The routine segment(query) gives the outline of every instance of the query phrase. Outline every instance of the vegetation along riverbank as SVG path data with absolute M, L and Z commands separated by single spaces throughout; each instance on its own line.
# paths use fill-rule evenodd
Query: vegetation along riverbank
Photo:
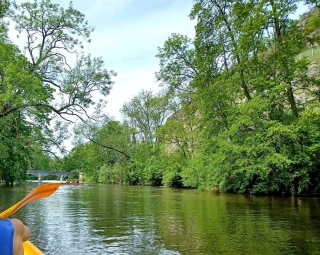
M 238 193 L 265 194 L 288 194 L 303 195 L 320 193 L 320 107 L 319 54 L 317 46 L 319 41 L 320 13 L 315 1 L 212 1 L 196 0 L 189 14 L 190 18 L 196 21 L 195 38 L 173 33 L 158 50 L 159 68 L 155 78 L 161 83 L 162 89 L 158 94 L 143 90 L 122 107 L 123 121 L 116 121 L 104 115 L 105 99 L 112 87 L 114 72 L 103 69 L 103 59 L 79 54 L 83 41 L 88 41 L 93 30 L 86 21 L 84 15 L 70 6 L 64 9 L 48 0 L 11 6 L 8 1 L 1 1 L 1 16 L 16 22 L 18 31 L 26 42 L 26 50 L 22 52 L 8 40 L 7 24 L 2 21 L 0 47 L 0 178 L 9 182 L 27 180 L 26 170 L 39 169 L 66 172 L 82 173 L 86 181 L 107 182 L 136 185 L 158 185 L 199 188 L 212 188 Z M 63 151 L 60 144 L 70 136 L 70 123 L 77 121 L 72 131 L 75 147 L 69 152 Z M 311 11 L 300 17 L 292 18 L 301 5 L 309 5 Z M 102 101 L 94 102 L 93 93 L 100 93 Z M 62 149 L 62 155 L 55 155 L 55 148 Z M 76 59 L 75 66 L 66 64 Z

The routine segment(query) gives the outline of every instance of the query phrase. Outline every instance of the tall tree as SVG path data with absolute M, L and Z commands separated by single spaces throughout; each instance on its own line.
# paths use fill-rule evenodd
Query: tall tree
M 65 9 L 47 0 L 30 2 L 19 5 L 13 4 L 9 12 L 4 14 L 15 22 L 17 30 L 20 34 L 21 41 L 26 36 L 25 52 L 26 56 L 22 55 L 18 48 L 7 41 L 0 41 L 0 125 L 3 127 L 12 125 L 22 144 L 32 149 L 40 148 L 52 153 L 52 146 L 60 147 L 62 141 L 68 137 L 68 124 L 74 122 L 79 118 L 82 122 L 93 117 L 88 111 L 89 108 L 96 107 L 100 109 L 105 103 L 101 98 L 100 102 L 95 99 L 97 95 L 107 96 L 112 86 L 111 77 L 116 73 L 103 69 L 103 59 L 84 55 L 80 52 L 83 47 L 83 41 L 90 41 L 90 35 L 93 30 L 85 20 L 84 15 L 73 8 L 72 3 Z M 76 61 L 73 66 L 69 63 Z
M 237 75 L 238 82 L 246 99 L 251 100 L 251 93 L 248 85 L 248 81 L 245 76 L 245 71 L 243 66 L 243 62 L 249 53 L 248 49 L 244 49 L 240 50 L 239 42 L 240 34 L 238 27 L 240 23 L 238 15 L 233 14 L 236 8 L 243 10 L 242 12 L 241 20 L 243 20 L 250 17 L 250 7 L 252 7 L 251 1 L 226 1 L 214 0 L 210 1 L 204 0 L 196 1 L 189 17 L 199 20 L 196 27 L 196 37 L 195 44 L 197 52 L 197 62 L 204 72 L 208 71 L 208 67 L 212 69 L 216 72 L 227 71 L 233 66 L 233 70 Z M 205 61 L 203 61 L 203 57 L 205 57 Z
M 91 123 L 89 126 L 89 123 L 81 124 L 77 125 L 74 130 L 76 136 L 75 143 L 78 145 L 88 142 L 96 145 L 101 148 L 101 152 L 104 156 L 109 155 L 105 161 L 115 162 L 124 160 L 120 157 L 124 157 L 128 161 L 130 158 L 130 144 L 133 138 L 132 130 L 128 126 L 126 123 L 121 124 L 117 121 L 108 119 L 98 126 L 98 123 Z
M 3 19 L 6 15 L 9 8 L 10 3 L 9 0 L 2 0 L 0 3 L 0 40 L 2 41 L 6 40 L 7 36 L 7 29 L 8 31 L 6 24 Z
M 195 50 L 191 39 L 186 36 L 181 35 L 177 34 L 172 34 L 165 42 L 163 47 L 158 48 L 159 53 L 156 55 L 159 59 L 160 65 L 160 71 L 156 73 L 157 80 L 161 82 L 161 86 L 165 87 L 169 91 L 173 91 L 174 95 L 178 97 L 180 102 L 189 102 L 194 91 L 194 87 L 191 85 L 194 83 L 195 79 L 199 73 L 195 61 Z
M 71 4 L 66 10 L 48 0 L 44 0 L 40 2 L 24 3 L 11 9 L 10 17 L 17 24 L 16 28 L 22 35 L 27 35 L 25 48 L 27 56 L 31 63 L 15 49 L 10 51 L 11 55 L 8 59 L 12 64 L 3 68 L 2 75 L 6 84 L 2 85 L 3 100 L 1 110 L 1 117 L 3 118 L 15 112 L 19 112 L 28 117 L 33 126 L 41 126 L 43 137 L 47 137 L 55 131 L 50 128 L 54 119 L 60 121 L 59 126 L 64 121 L 73 121 L 77 118 L 84 119 L 90 117 L 86 109 L 96 104 L 91 94 L 98 92 L 105 96 L 109 94 L 112 84 L 111 77 L 114 73 L 103 69 L 103 59 L 82 55 L 76 51 L 83 47 L 81 38 L 87 41 L 93 29 L 87 25 L 83 14 L 73 8 Z M 74 60 L 73 54 L 77 58 L 76 63 L 73 68 L 67 63 Z M 7 47 L 13 47 L 3 45 L 3 49 Z M 18 77 L 12 73 L 19 73 Z
M 293 92 L 297 80 L 305 79 L 301 72 L 306 72 L 306 63 L 296 61 L 295 56 L 306 46 L 306 37 L 302 36 L 302 32 L 297 26 L 297 22 L 290 19 L 290 15 L 296 11 L 298 1 L 262 1 L 223 1 L 215 0 L 211 1 L 201 0 L 196 2 L 190 14 L 191 18 L 199 20 L 196 27 L 196 38 L 195 42 L 198 67 L 202 72 L 206 72 L 207 67 L 216 62 L 216 74 L 223 74 L 221 84 L 225 83 L 226 88 L 229 80 L 234 85 L 238 83 L 244 97 L 236 91 L 236 86 L 232 90 L 236 101 L 250 100 L 255 96 L 267 95 L 273 98 L 272 91 L 277 86 L 277 100 L 284 108 L 274 105 L 273 112 L 278 112 L 277 108 L 283 110 L 288 106 L 294 118 L 298 117 L 299 112 L 297 99 Z M 210 86 L 218 80 L 220 76 L 214 76 L 214 81 L 202 85 Z
M 176 110 L 176 103 L 172 99 L 171 95 L 166 93 L 165 91 L 160 91 L 155 97 L 151 91 L 141 91 L 138 95 L 133 98 L 130 102 L 125 104 L 121 110 L 123 114 L 132 128 L 136 129 L 137 133 L 136 137 L 139 141 L 144 142 L 151 142 L 157 140 L 155 133 L 158 128 L 165 123 L 166 119 Z

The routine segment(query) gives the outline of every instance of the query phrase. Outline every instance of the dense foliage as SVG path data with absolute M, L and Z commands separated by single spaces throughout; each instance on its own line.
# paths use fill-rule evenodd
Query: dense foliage
M 15 22 L 17 31 L 20 35 L 20 40 L 26 39 L 24 47 L 26 55 L 22 54 L 17 46 L 12 44 L 7 35 L 8 29 L 8 23 L 2 21 L 0 32 L 0 126 L 1 154 L 0 159 L 0 178 L 8 182 L 19 181 L 25 179 L 26 171 L 33 164 L 32 159 L 38 154 L 52 153 L 54 148 L 60 148 L 62 141 L 68 137 L 68 124 L 78 119 L 84 121 L 89 118 L 88 109 L 95 106 L 102 107 L 104 102 L 93 102 L 92 93 L 99 93 L 105 96 L 109 93 L 112 84 L 111 77 L 114 73 L 103 69 L 103 59 L 83 55 L 79 50 L 83 47 L 82 41 L 89 41 L 90 34 L 93 30 L 86 22 L 83 14 L 73 8 L 71 2 L 68 8 L 64 9 L 48 0 L 43 0 L 38 2 L 17 4 L 2 0 L 0 6 L 1 17 Z M 67 63 L 73 62 L 75 57 L 77 60 L 74 66 Z
M 2 142 L 2 150 L 7 153 L 0 156 L 2 163 L 1 173 L 9 174 L 8 167 L 11 163 L 13 176 L 22 176 L 18 170 L 30 161 L 34 165 L 46 164 L 64 171 L 83 172 L 86 180 L 139 185 L 160 185 L 219 189 L 239 193 L 264 194 L 311 194 L 320 192 L 320 90 L 318 76 L 310 74 L 311 64 L 307 58 L 297 58 L 299 54 L 308 47 L 317 45 L 319 38 L 314 31 L 319 28 L 319 13 L 316 8 L 311 18 L 301 23 L 290 17 L 297 11 L 298 5 L 307 4 L 313 7 L 317 2 L 273 0 L 268 1 L 252 0 L 240 1 L 196 0 L 189 17 L 197 21 L 194 40 L 178 34 L 172 34 L 159 50 L 160 71 L 155 75 L 163 88 L 158 94 L 143 90 L 121 109 L 125 121 L 120 122 L 105 117 L 102 121 L 84 120 L 85 109 L 94 103 L 89 94 L 97 89 L 106 96 L 111 88 L 110 73 L 102 69 L 102 60 L 82 57 L 74 69 L 66 70 L 53 63 L 65 61 L 66 56 L 51 49 L 55 44 L 54 37 L 48 40 L 49 44 L 36 47 L 32 47 L 33 39 L 28 37 L 27 44 L 31 50 L 31 62 L 19 53 L 16 47 L 4 41 L 1 46 L 3 59 L 13 64 L 2 64 L 1 68 L 8 78 L 2 80 L 3 84 L 7 84 L 1 92 L 2 114 L 0 118 Z M 54 131 L 48 127 L 52 120 L 54 113 L 63 119 L 69 115 L 75 115 L 84 121 L 75 128 L 75 146 L 69 154 L 60 160 L 51 159 L 48 164 L 45 156 L 33 157 L 31 148 L 48 149 L 47 137 L 53 138 Z M 70 6 L 63 16 L 76 15 L 75 24 L 65 23 L 78 34 L 86 39 L 92 30 L 83 22 L 83 16 Z M 58 32 L 71 48 L 79 44 L 78 40 L 63 32 Z M 53 8 L 53 17 L 44 22 L 51 22 L 62 10 L 46 1 L 41 4 Z M 52 105 L 55 96 L 54 89 L 58 89 L 62 95 L 61 106 Z M 23 13 L 9 15 L 20 24 L 27 20 Z M 37 3 L 23 5 L 20 7 L 38 10 Z M 88 75 L 96 79 L 90 84 L 85 80 Z M 18 68 L 21 76 L 9 76 Z M 59 122 L 56 131 L 63 131 L 63 123 Z M 30 24 L 30 34 L 38 30 Z M 30 141 L 37 145 L 23 146 Z M 17 150 L 10 150 L 9 145 L 16 146 Z M 15 111 L 5 112 L 8 106 Z M 20 90 L 27 95 L 20 98 Z M 28 82 L 23 88 L 22 80 Z M 12 84 L 21 84 L 16 89 Z M 38 48 L 38 54 L 32 54 Z

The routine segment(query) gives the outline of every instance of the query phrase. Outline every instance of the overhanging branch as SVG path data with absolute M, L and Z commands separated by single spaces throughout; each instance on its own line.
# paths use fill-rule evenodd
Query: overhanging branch
M 102 144 L 90 138 L 88 138 L 88 140 L 104 148 L 112 150 L 117 152 L 123 155 L 129 160 L 130 158 L 130 156 L 124 152 L 112 147 L 105 145 Z

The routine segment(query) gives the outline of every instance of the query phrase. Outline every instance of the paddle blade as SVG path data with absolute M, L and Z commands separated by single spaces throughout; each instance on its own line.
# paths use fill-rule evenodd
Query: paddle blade
M 39 186 L 33 190 L 25 197 L 23 199 L 0 214 L 0 218 L 6 218 L 10 216 L 22 207 L 27 204 L 35 200 L 42 198 L 47 197 L 54 193 L 59 187 L 61 183 L 50 183 Z

